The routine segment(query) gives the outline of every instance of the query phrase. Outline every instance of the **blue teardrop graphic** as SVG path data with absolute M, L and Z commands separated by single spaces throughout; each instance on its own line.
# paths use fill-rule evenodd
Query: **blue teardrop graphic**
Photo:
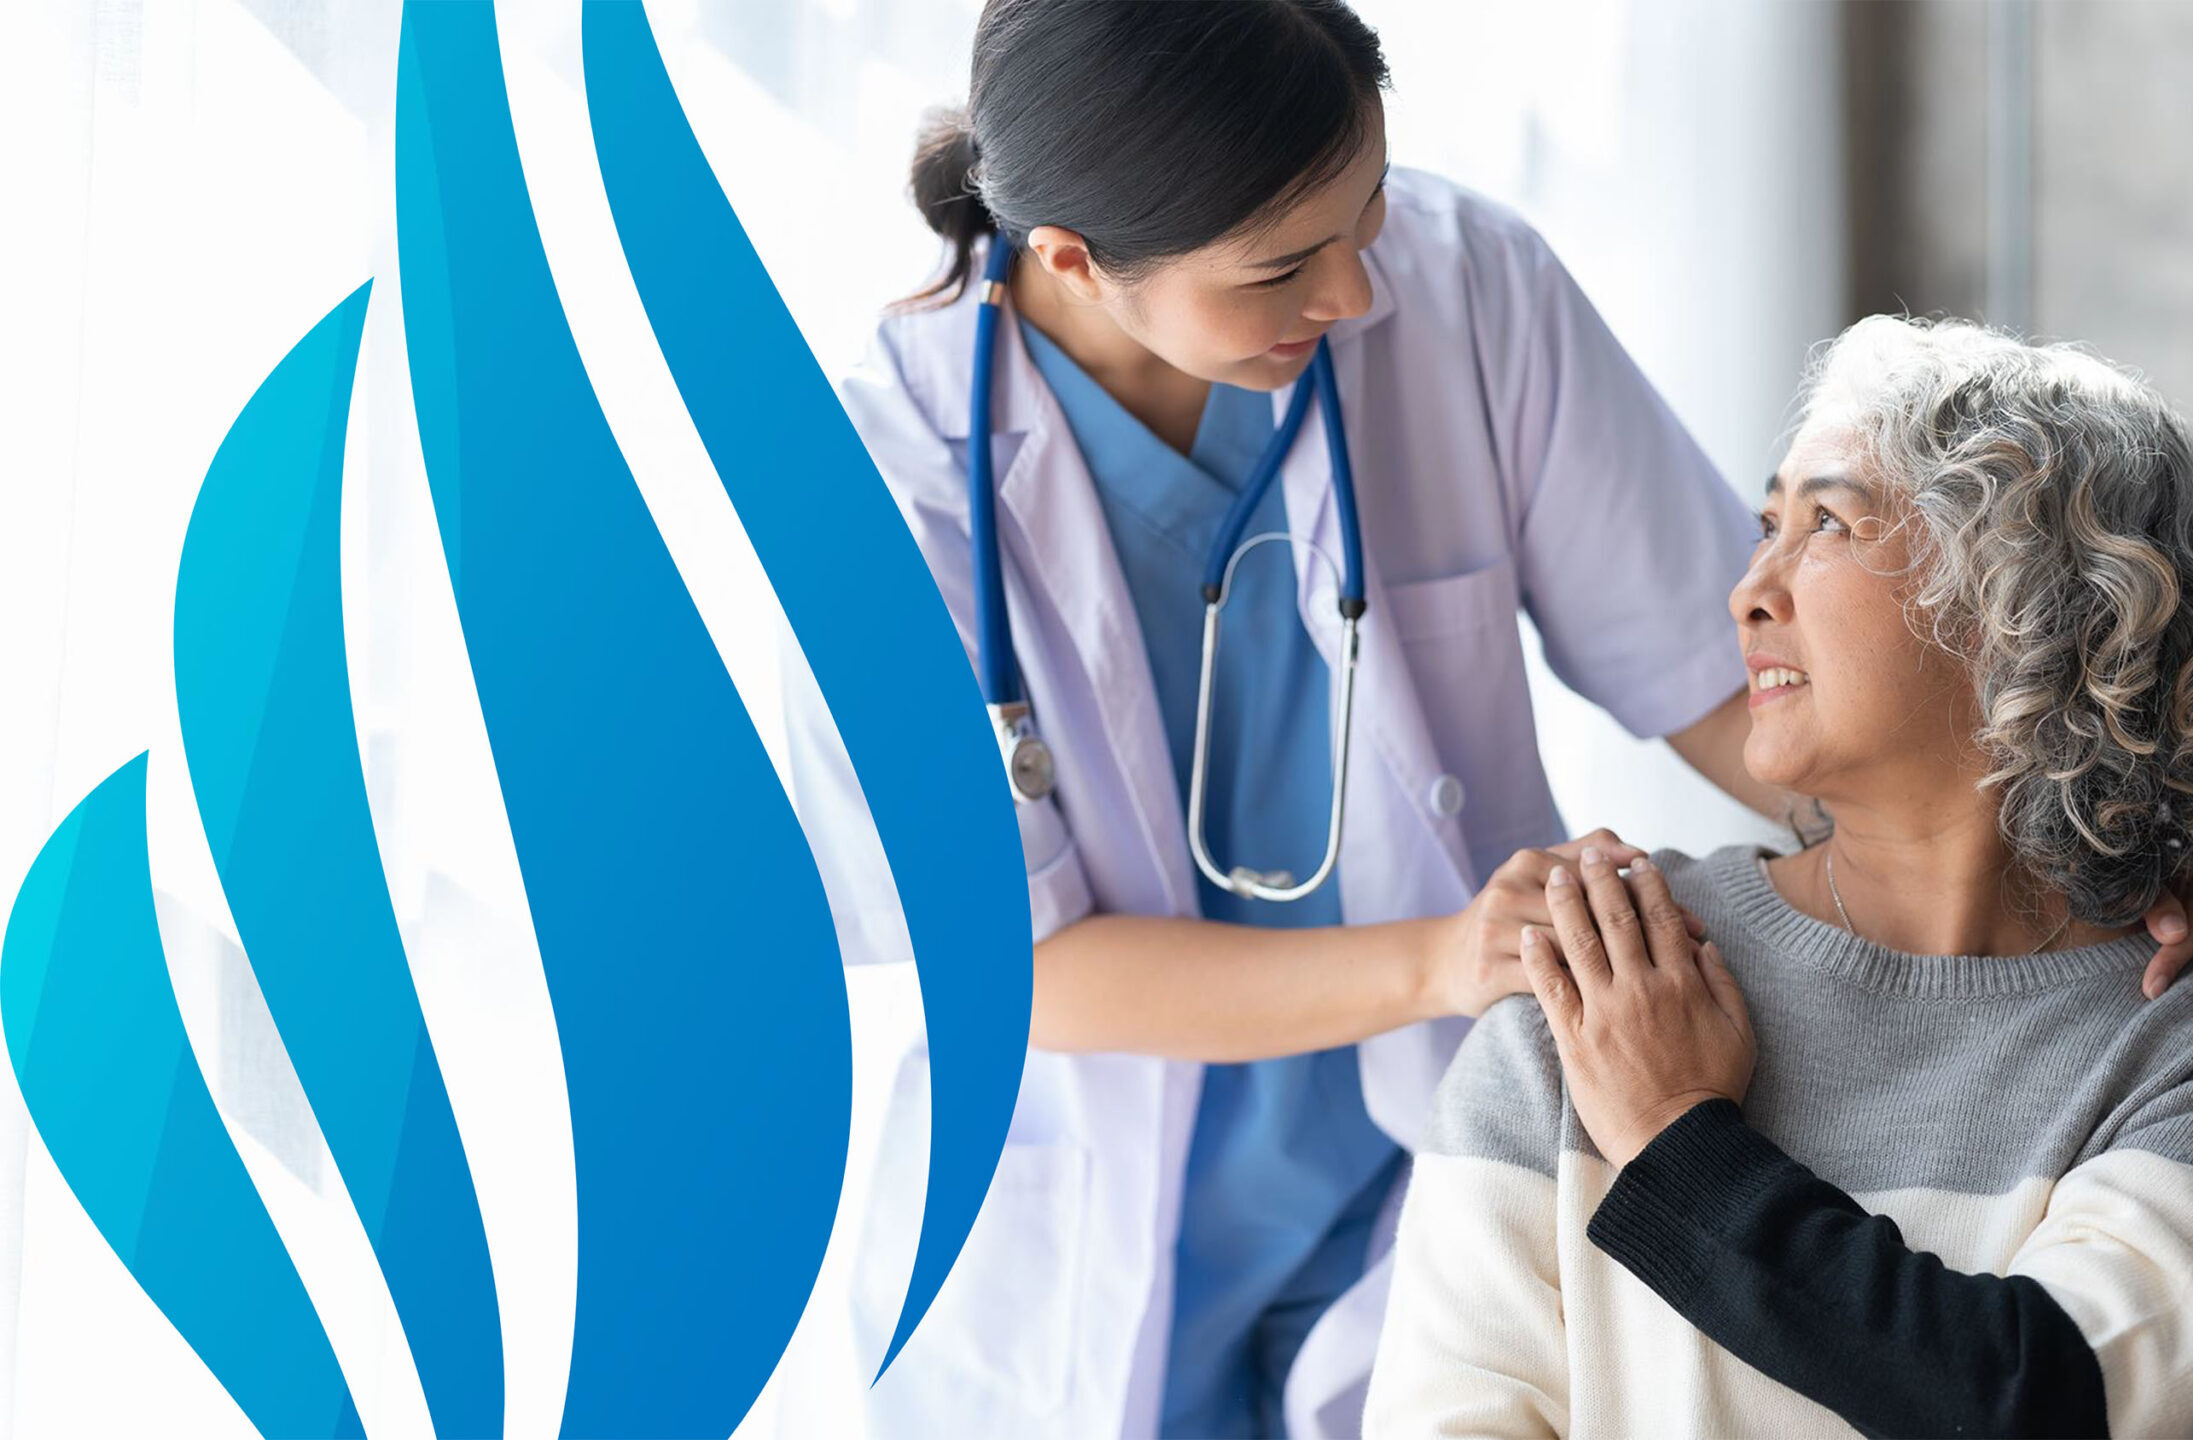
M 813 860 L 753 727 L 611 436 L 564 320 L 526 195 L 504 90 L 492 8 L 484 5 L 410 5 L 404 13 L 396 109 L 398 236 L 414 398 L 436 514 L 557 1020 L 569 1088 L 578 1193 L 578 1298 L 564 1433 L 591 1436 L 724 1435 L 742 1418 L 788 1340 L 815 1280 L 843 1181 L 852 1067 L 845 992 L 830 916 Z
M 503 1360 L 494 1279 L 466 1159 L 406 961 L 377 848 L 356 739 L 343 639 L 339 539 L 345 427 L 369 287 L 362 286 L 298 342 L 237 417 L 214 460 L 193 509 L 177 585 L 174 644 L 177 701 L 193 789 L 218 873 L 255 976 L 389 1286 L 438 1431 L 449 1436 L 499 1435 L 503 1420 Z
M 928 1038 L 931 1130 L 927 1195 L 913 1274 L 883 1369 L 912 1334 L 958 1255 L 992 1179 L 1025 1065 L 1032 981 L 1031 929 L 1017 826 L 981 701 L 953 622 L 896 507 L 717 183 L 683 115 L 640 6 L 587 0 L 582 27 L 588 103 L 605 186 L 633 278 L 695 426 L 781 601 L 844 741 L 892 868 L 916 958 Z
M 74 809 L 44 845 L 15 898 L 0 952 L 0 1008 L 10 1057 L 31 1119 L 72 1192 L 129 1272 L 263 1434 L 275 1437 L 360 1436 L 358 1415 L 319 1320 L 220 1118 L 193 1055 L 171 988 L 154 912 L 144 815 L 146 759 L 142 754 L 109 776 Z
M 601 413 L 562 313 L 517 159 L 491 5 L 407 5 L 398 57 L 397 200 L 407 358 L 435 514 L 559 1030 L 577 1166 L 578 1293 L 563 1433 L 593 1436 L 723 1435 L 746 1415 L 808 1302 L 840 1197 L 851 1099 L 850 1034 L 835 932 L 806 837 Z M 613 215 L 645 307 L 699 434 L 783 605 L 852 759 L 906 911 L 926 1009 L 933 1104 L 930 1169 L 919 1250 L 884 1367 L 918 1326 L 963 1245 L 997 1162 L 1025 1055 L 1031 951 L 1013 813 L 958 635 L 909 534 L 699 152 L 639 8 L 588 1 L 584 27 L 589 102 Z M 440 1434 L 499 1434 L 506 1395 L 496 1287 L 470 1170 L 394 919 L 365 794 L 344 651 L 339 542 L 344 437 L 369 290 L 362 285 L 295 344 L 240 412 L 207 474 L 183 545 L 173 650 L 185 756 L 210 851 L 262 993 L 381 1266 Z M 117 1255 L 258 1428 L 269 1435 L 357 1436 L 360 1421 L 325 1332 L 206 1090 L 171 991 L 151 902 L 143 755 L 104 780 L 55 831 L 24 880 L 0 942 L 0 1024 L 32 1118 L 67 1183 Z

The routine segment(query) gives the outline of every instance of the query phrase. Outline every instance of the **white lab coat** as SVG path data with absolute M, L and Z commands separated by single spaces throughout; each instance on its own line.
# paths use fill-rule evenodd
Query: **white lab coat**
M 1558 674 L 1640 734 L 1663 734 L 1696 720 L 1743 683 L 1724 598 L 1750 550 L 1748 514 L 1644 381 L 1537 236 L 1514 215 L 1439 180 L 1395 170 L 1384 234 L 1368 252 L 1372 307 L 1329 331 L 1363 514 L 1367 589 L 1347 818 L 1338 877 L 1348 924 L 1456 912 L 1509 852 L 1563 835 L 1535 746 L 1516 611 L 1530 607 Z M 1172 1254 L 1201 1066 L 1133 1055 L 1031 1054 L 1009 1136 L 985 1207 L 932 1312 L 868 1400 L 876 1435 L 1139 1437 L 1156 1433 L 1171 1315 Z M 1091 480 L 1061 410 L 1008 322 L 998 328 L 994 434 L 1001 543 L 1013 639 L 1037 725 L 1057 756 L 1055 798 L 1018 808 L 1037 940 L 1093 911 L 1196 916 L 1195 866 L 1143 642 Z M 965 471 L 974 295 L 956 304 L 891 318 L 841 395 L 974 653 Z M 856 1328 L 873 1355 L 893 1328 L 920 1217 L 927 1058 L 918 1047 L 900 1065 L 855 1286 Z M 1286 1383 L 1286 1410 L 1293 1435 L 1354 1434 L 1386 1292 L 1390 1212 L 1368 1274 L 1313 1328 Z M 1405 1148 L 1418 1144 L 1432 1091 L 1467 1027 L 1460 1018 L 1408 1026 L 1359 1046 L 1363 1094 L 1372 1119 Z M 1297 443 L 1281 473 L 1290 530 L 1340 554 L 1325 445 Z M 1339 629 L 1327 571 L 1296 546 L 1300 617 L 1330 666 Z M 887 889 L 838 872 L 832 886 L 866 911 L 893 903 Z M 827 791 L 857 805 L 843 777 L 803 791 L 803 808 Z

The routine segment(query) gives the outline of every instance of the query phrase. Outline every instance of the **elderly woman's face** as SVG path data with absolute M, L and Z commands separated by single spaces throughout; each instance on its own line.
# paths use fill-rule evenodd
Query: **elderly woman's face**
M 1970 684 L 1962 668 L 1916 634 L 1904 610 L 1909 552 L 1894 503 L 1860 464 L 1848 433 L 1830 412 L 1806 424 L 1770 483 L 1761 514 L 1761 537 L 1749 568 L 1729 599 L 1749 666 L 1752 729 L 1745 750 L 1746 767 L 1760 780 L 1827 801 L 1886 785 L 1924 784 L 1958 762 L 1958 735 L 1969 736 Z

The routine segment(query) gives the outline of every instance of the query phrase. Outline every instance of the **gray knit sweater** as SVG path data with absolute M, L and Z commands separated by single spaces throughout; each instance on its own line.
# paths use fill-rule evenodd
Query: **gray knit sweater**
M 1577 1124 L 1542 1013 L 1527 995 L 1495 1005 L 1465 1042 L 1439 1091 L 1429 1153 L 1419 1156 L 1401 1224 L 1395 1281 L 1366 1421 L 1370 1434 L 1849 1434 L 2048 1433 L 2193 1434 L 2193 983 L 2148 1003 L 2137 986 L 2153 947 L 2143 936 L 2029 957 L 1917 956 L 1888 951 L 1794 910 L 1770 885 L 1755 848 L 1731 847 L 1704 859 L 1657 855 L 1677 898 L 1701 915 L 1745 992 L 1760 1050 L 1744 1105 L 1699 1106 L 1616 1175 Z

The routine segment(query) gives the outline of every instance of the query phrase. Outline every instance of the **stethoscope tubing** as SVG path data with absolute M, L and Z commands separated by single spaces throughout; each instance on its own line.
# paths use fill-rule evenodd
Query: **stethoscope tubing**
M 974 560 L 975 616 L 978 645 L 978 675 L 984 702 L 995 707 L 1020 702 L 1020 680 L 1011 643 L 996 522 L 996 489 L 992 448 L 992 399 L 997 328 L 1014 247 L 1001 235 L 992 240 L 983 278 L 984 291 L 977 309 L 971 395 L 968 460 L 970 541 Z
M 1294 901 L 1327 881 L 1336 865 L 1344 816 L 1360 620 L 1366 609 L 1360 534 L 1353 474 L 1329 343 L 1321 336 L 1304 384 L 1299 379 L 1279 426 L 1221 523 L 1201 582 L 1205 613 L 1188 815 L 1190 848 L 1198 868 L 1212 883 L 1235 894 L 1273 901 Z M 1204 831 L 1212 704 L 1220 626 L 1233 557 L 1248 524 L 1298 437 L 1314 393 L 1326 433 L 1342 552 L 1337 603 L 1342 621 L 1333 740 L 1333 797 L 1324 856 L 1314 874 L 1298 882 L 1282 872 L 1264 873 L 1241 867 L 1225 870 L 1210 855 Z M 976 318 L 968 450 L 969 527 L 974 566 L 978 677 L 1017 799 L 1032 803 L 1050 793 L 1052 758 L 1032 725 L 1011 643 L 997 532 L 992 423 L 996 338 L 1014 247 L 1001 233 L 989 243 Z M 1022 776 L 1040 771 L 1041 784 L 1030 784 Z

